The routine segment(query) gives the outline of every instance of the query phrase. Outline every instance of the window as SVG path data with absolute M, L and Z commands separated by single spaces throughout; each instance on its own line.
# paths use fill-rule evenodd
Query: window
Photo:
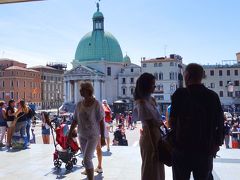
M 203 75 L 204 73 L 203 78 L 206 78 L 206 73 L 207 72 L 203 71 Z
M 126 78 L 122 78 L 122 84 L 125 84 L 126 82 Z
M 158 80 L 158 73 L 154 73 L 155 80 Z
M 240 98 L 240 91 L 235 91 L 235 97 Z
M 111 67 L 107 67 L 107 76 L 111 76 Z
M 156 98 L 154 99 L 159 100 L 164 100 L 164 96 L 162 95 L 158 95 L 154 97 Z
M 161 71 L 159 74 L 159 80 L 163 80 L 163 73 Z
M 170 72 L 169 74 L 170 78 L 170 80 L 174 80 L 174 72 Z
M 157 64 L 160 66 L 158 67 L 162 67 L 162 63 Z
M 134 82 L 134 78 L 131 78 L 130 81 L 131 84 L 135 83 Z
M 227 70 L 227 76 L 230 76 L 230 70 Z
M 236 76 L 238 76 L 238 70 L 234 70 L 235 77 Z
M 20 93 L 16 92 L 16 99 L 19 99 L 19 94 Z
M 211 88 L 215 88 L 215 84 L 213 83 L 211 83 L 210 86 Z
M 164 84 L 159 84 L 157 87 L 158 92 L 163 93 L 164 92 L 163 85 Z
M 26 84 L 24 80 L 24 87 L 26 87 Z
M 10 98 L 13 99 L 14 99 L 14 93 L 12 92 L 10 92 Z
M 219 81 L 219 86 L 223 86 L 223 81 Z
M 122 90 L 122 94 L 125 95 L 126 93 L 126 88 L 123 88 Z
M 170 91 L 172 94 L 175 90 L 175 84 L 171 84 L 170 87 Z
M 131 88 L 131 95 L 135 94 L 134 93 L 134 88 Z
M 233 92 L 228 92 L 227 95 L 228 93 L 228 97 L 233 97 Z
M 158 64 L 156 63 L 154 63 L 154 67 L 158 67 Z
M 144 63 L 143 65 L 142 63 L 142 67 L 146 67 L 148 66 Z
M 5 87 L 5 83 L 3 79 L 2 83 L 2 87 Z
M 174 66 L 174 62 L 170 62 L 170 66 Z
M 235 81 L 234 82 L 234 86 L 239 86 L 239 81 L 237 80 Z
M 2 92 L 2 99 L 5 99 L 5 92 Z
M 135 69 L 131 68 L 131 72 L 134 72 L 134 70 Z
M 223 97 L 223 91 L 220 91 L 219 94 L 220 97 Z
M 19 87 L 19 81 L 17 79 L 17 87 Z M 18 98 L 17 97 L 17 99 L 18 99 Z
M 213 76 L 214 76 L 214 70 L 210 70 L 210 75 Z
M 14 87 L 14 83 L 12 79 L 11 83 L 11 87 Z
M 219 76 L 222 76 L 222 70 L 219 70 Z

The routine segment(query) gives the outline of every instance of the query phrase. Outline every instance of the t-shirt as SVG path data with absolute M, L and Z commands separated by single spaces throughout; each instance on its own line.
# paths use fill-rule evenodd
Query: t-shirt
M 143 127 L 147 125 L 149 120 L 153 120 L 154 123 L 160 124 L 161 122 L 161 117 L 159 111 L 158 111 L 155 103 L 153 99 L 151 98 L 144 100 L 139 100 L 135 102 L 135 106 L 133 112 L 134 112 L 133 115 L 135 120 L 138 120 L 142 122 L 142 125 Z
M 12 111 L 10 112 L 13 113 L 15 112 L 14 108 L 10 107 L 7 107 L 6 111 L 7 121 L 13 121 L 15 117 L 14 116 L 10 116 L 8 115 L 8 111 Z
M 90 107 L 88 107 L 84 106 L 82 101 L 80 101 L 77 105 L 75 109 L 74 116 L 74 121 L 77 121 L 78 127 L 78 132 L 81 138 L 82 137 L 89 138 L 95 136 L 99 136 L 100 134 L 100 121 L 103 120 L 104 116 L 104 111 L 101 104 L 96 100 L 95 101 Z
M 103 105 L 102 106 L 105 113 L 105 122 L 110 123 L 112 121 L 111 116 L 111 110 L 109 106 Z
M 0 126 L 7 126 L 7 124 L 4 118 L 3 113 L 4 113 L 3 108 L 0 108 Z

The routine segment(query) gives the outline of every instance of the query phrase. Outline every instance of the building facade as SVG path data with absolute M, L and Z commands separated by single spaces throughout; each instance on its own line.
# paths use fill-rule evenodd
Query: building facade
M 40 72 L 41 76 L 41 93 L 42 109 L 57 108 L 59 108 L 62 104 L 64 100 L 63 94 L 64 89 L 63 84 L 64 73 L 67 67 L 67 65 L 66 64 L 56 63 L 50 63 L 45 66 L 36 66 L 31 68 L 33 69 Z
M 142 73 L 149 72 L 147 73 L 151 73 L 155 76 L 156 84 L 156 89 L 153 95 L 154 95 L 155 98 L 159 106 L 160 111 L 165 114 L 167 106 L 169 106 L 171 102 L 171 96 L 176 90 L 178 88 L 183 86 L 183 68 L 182 57 L 178 55 L 172 54 L 171 53 L 170 57 L 163 57 L 152 59 L 148 59 L 142 58 L 141 63 Z
M 16 100 L 20 99 L 24 99 L 29 103 L 34 104 L 38 107 L 41 107 L 41 77 L 40 72 L 32 69 L 27 68 L 26 64 L 18 62 L 18 61 L 7 59 L 0 59 L 0 65 L 1 69 L 0 76 L 0 98 L 6 102 L 12 99 Z
M 238 61 L 234 60 L 223 61 L 223 64 L 213 65 L 203 65 L 205 76 L 203 80 L 204 85 L 210 89 L 214 91 L 219 95 L 221 102 L 222 105 L 225 111 L 231 111 L 240 112 L 240 57 L 240 53 L 237 53 L 238 59 L 236 60 Z
M 92 19 L 93 21 L 93 30 L 82 37 L 80 41 L 76 50 L 75 57 L 72 63 L 74 68 L 64 74 L 64 86 L 65 102 L 71 102 L 75 103 L 80 100 L 81 97 L 79 93 L 80 84 L 87 81 L 92 83 L 95 90 L 94 94 L 97 100 L 101 101 L 101 100 L 105 99 L 111 104 L 119 98 L 118 83 L 119 83 L 118 76 L 121 71 L 127 66 L 131 64 L 126 62 L 127 58 L 123 58 L 122 51 L 120 46 L 116 38 L 109 32 L 105 31 L 104 26 L 104 17 L 102 13 L 99 9 L 99 3 L 97 3 L 97 10 L 94 14 Z
M 125 56 L 124 59 L 126 63 L 124 68 L 122 68 L 120 73 L 118 75 L 118 99 L 125 100 L 126 103 L 129 103 L 129 109 L 132 109 L 134 99 L 133 98 L 134 93 L 137 79 L 141 74 L 141 67 L 135 64 L 132 64 L 130 58 L 127 56 Z

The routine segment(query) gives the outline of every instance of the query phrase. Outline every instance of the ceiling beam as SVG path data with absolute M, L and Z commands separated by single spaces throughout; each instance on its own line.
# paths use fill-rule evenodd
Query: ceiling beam
M 44 1 L 42 0 L 0 0 L 0 4 L 4 4 L 13 3 L 28 2 L 35 1 Z

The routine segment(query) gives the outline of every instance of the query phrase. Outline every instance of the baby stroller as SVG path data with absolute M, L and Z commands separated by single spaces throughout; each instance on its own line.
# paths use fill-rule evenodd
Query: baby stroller
M 61 124 L 60 126 L 55 129 L 54 129 L 56 133 L 56 140 L 55 140 L 53 132 L 53 127 L 51 127 L 51 131 L 53 138 L 55 149 L 55 151 L 53 155 L 54 166 L 57 168 L 60 168 L 63 161 L 65 164 L 65 168 L 68 170 L 70 170 L 74 167 L 72 166 L 77 164 L 76 152 L 77 153 L 79 149 L 80 149 L 76 140 L 77 134 L 78 133 L 74 132 L 73 137 L 68 143 L 67 141 L 67 137 L 69 130 L 69 129 L 68 125 L 64 124 Z

